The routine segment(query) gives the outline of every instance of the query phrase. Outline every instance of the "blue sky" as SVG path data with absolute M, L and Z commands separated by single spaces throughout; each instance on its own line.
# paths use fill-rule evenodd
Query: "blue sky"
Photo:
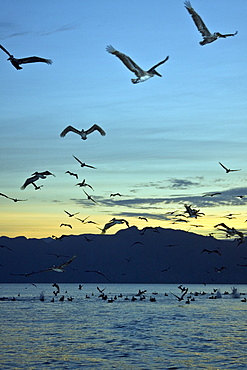
M 51 66 L 41 63 L 26 65 L 18 72 L 7 60 L 7 55 L 0 50 L 1 80 L 1 110 L 0 123 L 3 131 L 0 139 L 1 167 L 0 193 L 28 201 L 15 203 L 3 197 L 0 198 L 0 216 L 3 235 L 13 236 L 20 235 L 40 237 L 69 232 L 59 227 L 62 222 L 73 222 L 73 233 L 101 232 L 95 225 L 78 223 L 67 219 L 63 209 L 78 213 L 81 218 L 88 216 L 97 222 L 99 229 L 114 216 L 126 217 L 131 225 L 146 226 L 137 216 L 148 216 L 149 225 L 189 229 L 190 225 L 172 224 L 166 212 L 177 209 L 183 211 L 185 202 L 206 213 L 204 217 L 192 222 L 204 223 L 204 228 L 194 231 L 206 234 L 214 230 L 213 226 L 228 213 L 241 213 L 235 218 L 225 223 L 245 231 L 247 188 L 246 147 L 246 79 L 246 0 L 239 0 L 234 3 L 224 0 L 203 2 L 196 0 L 190 2 L 212 32 L 232 33 L 238 30 L 238 35 L 203 46 L 198 45 L 202 38 L 181 0 L 149 1 L 44 1 L 40 2 L 9 0 L 2 3 L 0 22 L 0 43 L 17 58 L 35 55 L 54 60 Z M 169 55 L 169 60 L 158 68 L 163 77 L 156 76 L 145 83 L 134 85 L 130 82 L 134 75 L 116 57 L 106 52 L 105 47 L 110 44 L 129 56 L 144 69 L 148 69 Z M 105 138 L 94 132 L 85 142 L 72 133 L 63 138 L 58 135 L 68 125 L 86 129 L 96 122 L 107 132 Z M 31 185 L 23 191 L 19 188 L 33 172 L 48 170 L 56 175 L 36 183 L 44 185 L 38 192 Z M 84 189 L 98 201 L 97 205 L 87 199 L 81 188 L 74 185 L 79 181 L 65 174 L 67 170 L 78 173 L 80 182 L 85 179 L 95 190 Z M 79 167 L 72 155 L 98 168 L 94 170 Z M 228 174 L 218 165 L 219 161 L 232 169 L 242 169 Z M 202 197 L 203 194 L 217 191 L 223 193 L 216 197 Z M 110 193 L 121 192 L 121 197 L 110 198 Z M 236 195 L 246 195 L 246 199 L 238 199 Z M 114 227 L 109 233 L 118 230 Z

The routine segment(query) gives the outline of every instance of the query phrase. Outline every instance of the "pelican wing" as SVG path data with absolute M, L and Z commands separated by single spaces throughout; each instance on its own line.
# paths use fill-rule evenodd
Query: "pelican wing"
M 25 64 L 29 63 L 42 62 L 48 64 L 52 64 L 52 60 L 39 57 L 35 56 L 31 56 L 33 57 L 26 57 L 24 58 L 16 59 L 18 62 L 18 64 Z
M 77 256 L 75 254 L 73 257 L 66 262 L 56 267 L 56 268 L 61 269 L 65 268 L 65 267 L 71 263 Z
M 238 32 L 237 30 L 235 33 L 227 34 L 223 34 L 217 33 L 219 37 L 225 38 L 231 36 L 235 36 Z
M 87 130 L 86 129 L 86 133 L 87 135 L 95 131 L 96 130 L 103 136 L 107 135 L 106 134 L 104 130 L 99 126 L 97 124 L 93 124 L 95 125 L 91 125 L 93 126 Z
M 11 56 L 11 55 L 1 44 L 0 47 L 10 58 Z
M 9 199 L 10 198 L 6 195 L 2 193 L 0 193 L 0 196 L 2 196 Z
M 80 159 L 79 159 L 73 155 L 73 156 L 79 163 L 83 165 L 83 163 L 84 162 L 80 161 Z
M 27 179 L 23 185 L 22 184 L 21 188 L 23 191 L 27 186 L 35 181 L 37 181 L 39 178 L 40 177 L 36 175 L 34 176 L 33 176 Z
M 185 7 L 188 11 L 190 15 L 191 15 L 194 22 L 200 33 L 204 36 L 210 36 L 211 34 L 210 32 L 201 18 L 196 12 L 191 5 L 190 1 L 185 1 L 184 3 Z
M 144 75 L 144 71 L 128 56 L 114 49 L 110 44 L 106 49 L 108 52 L 118 57 L 124 64 L 128 69 L 135 73 L 137 77 Z
M 166 57 L 166 58 L 152 67 L 150 69 L 148 72 L 155 69 L 156 68 L 167 61 L 169 58 L 169 56 Z
M 226 171 L 230 170 L 228 168 L 224 166 L 220 161 L 219 163 Z
M 70 126 L 70 125 L 66 127 L 60 134 L 61 137 L 65 137 L 65 136 L 67 133 L 72 131 L 73 132 L 80 135 L 81 133 L 82 132 L 78 130 L 72 126 Z

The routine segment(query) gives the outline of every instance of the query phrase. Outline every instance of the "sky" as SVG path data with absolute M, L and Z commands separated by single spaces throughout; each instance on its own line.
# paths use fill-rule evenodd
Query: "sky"
M 0 195 L 0 235 L 12 237 L 22 235 L 31 238 L 40 238 L 65 234 L 100 233 L 105 224 L 114 217 L 121 218 L 140 228 L 148 226 L 180 229 L 206 235 L 212 233 L 217 238 L 225 237 L 225 233 L 217 230 L 214 226 L 222 222 L 247 234 L 247 204 L 246 123 L 247 113 L 246 22 L 247 0 L 239 0 L 233 4 L 230 0 L 191 1 L 193 7 L 202 18 L 211 32 L 233 33 L 238 30 L 237 36 L 218 40 L 203 47 L 198 44 L 203 39 L 181 0 L 130 1 L 98 0 L 59 0 L 36 2 L 29 0 L 4 0 L 1 5 L 0 26 L 0 43 L 17 58 L 35 55 L 53 60 L 53 65 L 38 63 L 23 65 L 23 70 L 16 70 L 7 60 L 8 56 L 0 49 L 0 64 L 1 84 L 0 88 L 1 124 L 0 149 L 1 162 L 0 193 L 26 201 L 15 202 Z M 116 57 L 105 51 L 108 44 L 129 56 L 145 71 L 168 56 L 170 60 L 157 68 L 162 77 L 155 76 L 146 82 L 133 85 L 130 79 L 136 76 Z M 61 138 L 59 133 L 69 124 L 78 129 L 89 129 L 95 122 L 107 132 L 105 137 L 94 131 L 85 141 L 72 132 Z M 31 185 L 21 191 L 22 184 L 36 171 L 47 171 L 55 175 L 37 181 L 36 185 L 43 185 L 38 191 Z M 196 219 L 184 217 L 185 203 L 205 214 Z M 78 213 L 76 217 L 97 223 L 82 223 L 74 217 L 69 217 L 64 211 Z M 97 169 L 80 167 L 73 155 Z M 108 235 L 123 228 L 125 225 L 116 225 L 107 231 Z M 75 186 L 84 179 L 93 189 Z M 240 169 L 240 171 L 226 173 L 219 162 L 231 169 Z M 66 170 L 78 174 L 78 179 L 69 175 Z M 93 197 L 96 203 L 87 198 L 83 190 Z M 215 192 L 222 193 L 214 196 L 202 196 Z M 68 222 L 73 228 L 61 225 Z M 122 196 L 109 196 L 117 192 Z

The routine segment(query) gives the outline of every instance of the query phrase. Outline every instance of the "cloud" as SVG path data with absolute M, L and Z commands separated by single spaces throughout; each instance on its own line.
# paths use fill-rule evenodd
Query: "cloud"
M 187 189 L 192 187 L 201 185 L 201 181 L 203 180 L 203 177 L 196 177 L 197 181 L 193 181 L 184 179 L 175 178 L 171 178 L 168 180 L 170 183 L 170 188 L 175 189 Z
M 76 29 L 78 26 L 75 24 L 66 24 L 64 25 L 63 25 L 53 30 L 52 30 L 45 32 L 39 33 L 39 36 L 45 36 L 60 32 L 70 31 Z

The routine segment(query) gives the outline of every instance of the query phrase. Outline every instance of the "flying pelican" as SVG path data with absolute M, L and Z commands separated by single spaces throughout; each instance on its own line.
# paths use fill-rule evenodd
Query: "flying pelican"
M 101 271 L 95 270 L 87 270 L 84 272 L 91 272 L 96 273 L 103 276 L 105 278 L 110 282 L 110 281 Z
M 20 59 L 14 58 L 14 56 L 9 53 L 1 44 L 0 47 L 9 57 L 7 60 L 9 60 L 14 67 L 18 70 L 21 70 L 20 64 L 34 63 L 37 62 L 43 62 L 47 64 L 52 64 L 52 60 L 48 59 L 46 59 L 35 56 L 23 58 Z
M 94 124 L 87 130 L 82 129 L 81 131 L 77 129 L 70 125 L 65 128 L 60 134 L 61 137 L 65 137 L 65 135 L 69 132 L 73 132 L 79 135 L 80 135 L 82 140 L 86 140 L 88 135 L 95 131 L 96 130 L 103 136 L 107 135 L 106 134 L 104 130 L 99 126 L 96 124 Z
M 68 227 L 72 229 L 72 225 L 70 224 L 61 223 L 60 226 L 60 227 L 64 226 Z
M 80 163 L 81 167 L 87 167 L 91 168 L 96 169 L 96 168 L 90 165 L 87 165 L 87 164 L 83 162 L 79 159 L 73 155 L 74 158 Z
M 34 182 L 41 178 L 44 179 L 49 175 L 51 175 L 55 177 L 56 176 L 49 171 L 47 171 L 39 172 L 37 171 L 33 173 L 30 178 L 29 177 L 21 187 L 22 190 L 24 190 L 28 185 L 32 183 L 33 184 L 35 188 L 36 191 L 38 187 L 35 185 L 34 184 Z
M 60 273 L 64 272 L 66 267 L 76 258 L 76 255 L 74 255 L 74 256 L 64 263 L 58 266 L 54 265 L 46 269 L 37 271 L 35 272 L 26 273 L 22 274 L 13 274 L 12 272 L 11 276 L 12 275 L 26 276 L 27 277 L 34 274 L 41 273 L 45 272 L 52 271 Z
M 78 180 L 78 175 L 75 173 L 70 172 L 72 171 L 67 171 L 64 173 L 67 173 L 72 176 L 75 176 Z
M 177 298 L 179 300 L 177 301 L 182 301 L 184 297 L 187 293 L 188 292 L 188 288 L 186 288 L 183 292 L 181 296 L 180 297 L 171 292 L 171 294 Z
M 85 223 L 85 221 L 91 216 L 87 216 L 85 219 L 77 218 L 77 217 L 75 218 L 83 223 Z
M 84 192 L 87 197 L 87 199 L 92 201 L 97 204 L 97 203 L 87 192 L 83 189 Z
M 242 169 L 238 169 L 234 170 L 230 169 L 225 166 L 220 162 L 218 163 L 225 169 L 226 173 L 237 171 L 240 171 Z
M 13 198 L 6 195 L 2 193 L 0 193 L 0 196 L 2 196 L 6 198 L 15 201 L 13 202 L 23 201 L 27 201 L 27 199 L 23 199 L 25 200 L 21 199 Z
M 125 66 L 137 76 L 137 79 L 131 79 L 132 83 L 134 84 L 146 81 L 147 80 L 155 75 L 162 77 L 162 75 L 158 73 L 155 69 L 156 68 L 167 61 L 170 57 L 168 56 L 162 61 L 152 67 L 147 71 L 142 70 L 131 58 L 113 48 L 113 46 L 109 45 L 106 48 L 107 51 L 112 54 L 116 56 L 123 62 Z
M 85 182 L 85 178 L 82 182 L 76 184 L 75 186 L 84 187 L 88 186 L 90 188 L 93 190 L 94 190 L 93 187 Z
M 203 38 L 203 40 L 199 42 L 200 45 L 204 45 L 215 41 L 219 38 L 225 38 L 230 36 L 234 36 L 239 32 L 237 31 L 233 34 L 222 34 L 218 32 L 214 32 L 213 34 L 210 32 L 201 18 L 196 12 L 191 5 L 190 1 L 185 1 L 184 4 L 186 9 L 187 9 L 200 33 L 202 34 Z
M 75 213 L 72 214 L 65 210 L 63 211 L 67 214 L 68 214 L 69 217 L 72 217 L 76 215 L 77 214 L 79 214 L 79 212 Z
M 202 215 L 206 215 L 204 213 L 200 212 L 200 208 L 199 210 L 193 209 L 192 210 L 191 205 L 188 205 L 184 204 L 184 205 L 186 209 L 185 213 L 188 213 L 189 215 L 189 217 L 196 217 L 194 218 L 201 217 Z
M 123 224 L 125 223 L 129 228 L 129 222 L 124 219 L 119 219 L 113 218 L 113 219 L 109 221 L 109 222 L 105 224 L 103 229 L 102 230 L 102 234 L 105 234 L 108 229 L 113 226 L 117 224 Z
M 111 192 L 110 197 L 120 196 L 122 195 L 118 192 L 116 193 L 112 193 Z
M 149 220 L 145 217 L 139 216 L 138 219 L 145 220 L 147 223 L 148 221 Z

